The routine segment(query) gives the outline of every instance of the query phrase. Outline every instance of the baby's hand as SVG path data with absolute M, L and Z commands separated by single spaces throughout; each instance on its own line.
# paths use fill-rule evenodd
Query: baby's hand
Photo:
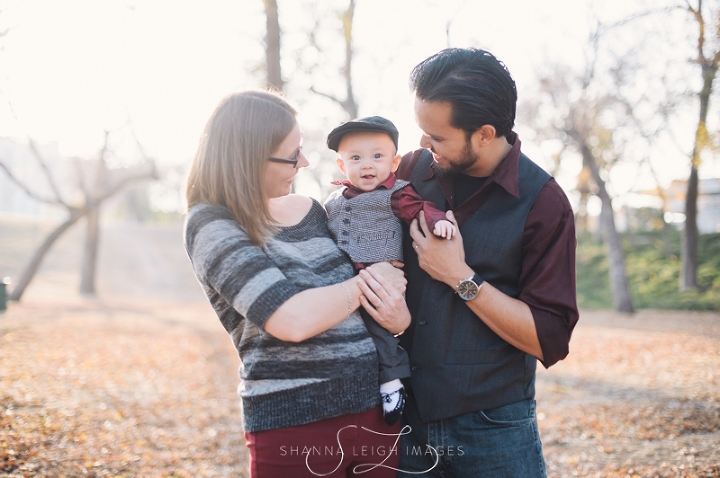
M 445 220 L 441 220 L 436 223 L 433 232 L 433 234 L 438 237 L 442 237 L 451 240 L 455 232 L 455 226 L 449 221 Z

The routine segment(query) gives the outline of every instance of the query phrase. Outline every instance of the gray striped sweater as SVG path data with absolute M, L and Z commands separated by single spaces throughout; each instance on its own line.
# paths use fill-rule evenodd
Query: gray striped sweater
M 244 429 L 250 432 L 298 425 L 349 413 L 361 412 L 379 404 L 377 362 L 374 345 L 357 311 L 335 327 L 300 343 L 284 342 L 264 332 L 263 327 L 268 318 L 289 298 L 306 289 L 338 283 L 353 276 L 353 267 L 345 255 L 337 248 L 327 228 L 325 210 L 314 199 L 311 209 L 298 225 L 283 228 L 263 246 L 254 245 L 228 209 L 219 206 L 197 205 L 190 209 L 185 224 L 185 246 L 197 277 L 222 324 L 230 335 L 241 360 L 239 393 L 242 399 Z

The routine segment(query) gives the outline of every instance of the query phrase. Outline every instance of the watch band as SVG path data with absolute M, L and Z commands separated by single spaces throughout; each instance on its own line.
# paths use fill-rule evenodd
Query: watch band
M 472 280 L 478 287 L 478 289 L 480 289 L 485 281 L 482 278 L 478 273 L 475 273 L 471 276 L 466 278 L 459 281 L 458 283 L 455 287 L 455 291 L 457 292 L 459 285 L 463 282 L 469 281 Z
M 471 279 L 478 285 L 478 289 L 480 289 L 484 283 L 485 282 L 484 280 L 479 274 L 475 273 L 472 277 Z
M 473 275 L 465 279 L 460 280 L 456 286 L 455 291 L 462 300 L 469 301 L 476 298 L 484 282 L 482 278 L 479 274 L 475 273 Z

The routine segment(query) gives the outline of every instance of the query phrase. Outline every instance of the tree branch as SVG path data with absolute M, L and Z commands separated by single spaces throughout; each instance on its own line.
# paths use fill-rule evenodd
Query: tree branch
M 698 57 L 697 61 L 702 65 L 705 66 L 706 60 L 704 53 L 705 33 L 705 23 L 702 14 L 702 0 L 698 0 L 698 5 L 697 10 L 690 5 L 689 0 L 685 0 L 688 6 L 688 10 L 695 18 L 698 24 L 698 36 L 697 45 Z
M 314 86 L 310 86 L 310 91 L 333 101 L 337 103 L 344 108 L 344 106 L 343 101 L 332 95 L 319 91 L 314 88 Z
M 54 194 L 56 198 L 56 203 L 60 204 L 66 207 L 70 206 L 63 200 L 58 188 L 50 171 L 43 157 L 40 153 L 34 141 L 30 138 L 29 143 L 30 148 L 44 172 L 50 187 Z
M 604 30 L 607 31 L 619 27 L 623 26 L 634 21 L 654 14 L 670 12 L 674 10 L 685 9 L 684 7 L 677 5 L 654 9 L 652 9 L 637 13 L 626 18 L 617 21 L 608 25 Z M 687 0 L 686 1 L 687 5 L 688 5 L 687 9 L 693 11 Z
M 24 191 L 27 195 L 36 200 L 45 203 L 57 205 L 59 203 L 55 200 L 45 198 L 38 195 L 31 190 L 22 182 L 16 177 L 14 175 L 7 165 L 0 161 L 0 168 L 2 168 L 10 180 Z M 60 203 L 63 205 L 67 207 L 64 203 Z
M 137 136 L 137 134 L 132 125 L 132 123 L 130 123 L 130 131 L 132 135 L 138 149 L 142 157 L 145 161 L 153 163 L 153 169 L 154 167 L 154 163 L 152 159 L 145 151 L 142 145 L 142 144 Z
M 111 188 L 101 195 L 93 199 L 92 203 L 95 205 L 99 204 L 117 193 L 130 183 L 146 179 L 158 179 L 157 170 L 153 161 L 149 161 L 150 166 L 150 170 L 130 176 L 124 178 L 119 181 Z

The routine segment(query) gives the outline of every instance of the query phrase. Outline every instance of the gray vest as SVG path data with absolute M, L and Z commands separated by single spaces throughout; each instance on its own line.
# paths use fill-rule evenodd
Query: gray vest
M 401 338 L 401 345 L 410 353 L 411 383 L 423 421 L 437 420 L 514 403 L 534 396 L 536 359 L 512 346 L 497 335 L 445 284 L 433 279 L 419 267 L 416 254 L 412 253 L 411 239 L 407 238 L 404 245 L 406 253 L 405 270 L 409 279 L 406 297 L 413 319 L 411 326 Z M 519 177 L 520 197 L 516 198 L 497 185 L 487 185 L 493 188 L 485 202 L 465 221 L 460 230 L 463 240 L 467 264 L 486 281 L 511 297 L 518 297 L 522 260 L 522 241 L 527 216 L 538 194 L 550 176 L 522 153 L 519 160 Z M 413 171 L 410 180 L 420 196 L 442 210 L 447 208 L 445 197 L 436 178 L 425 180 L 432 160 L 430 153 L 423 153 Z
M 327 200 L 325 204 L 329 219 L 328 226 L 340 249 L 346 252 L 354 263 L 371 263 L 394 260 L 402 260 L 402 223 L 394 214 L 391 207 L 391 197 L 393 193 L 409 184 L 407 181 L 397 180 L 391 189 L 378 189 L 366 192 L 349 199 L 344 197 L 342 193 L 346 188 L 335 191 Z

